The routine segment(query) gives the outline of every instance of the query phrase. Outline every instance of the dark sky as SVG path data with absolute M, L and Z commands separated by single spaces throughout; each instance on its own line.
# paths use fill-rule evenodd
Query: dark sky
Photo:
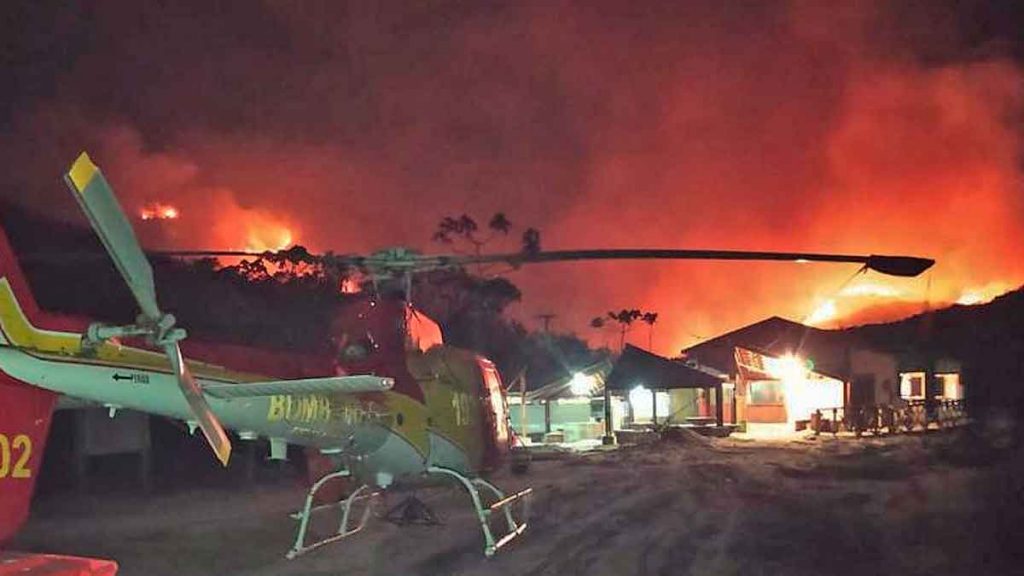
M 541 228 L 546 248 L 657 246 L 915 253 L 940 259 L 931 279 L 895 282 L 867 276 L 836 292 L 853 270 L 845 268 L 708 264 L 577 264 L 516 272 L 512 278 L 526 289 L 519 317 L 557 311 L 556 327 L 587 333 L 586 320 L 609 309 L 636 306 L 661 312 L 656 346 L 666 353 L 719 331 L 777 313 L 800 319 L 831 302 L 844 323 L 920 310 L 920 300 L 953 301 L 971 291 L 986 295 L 1024 283 L 1024 259 L 1016 254 L 1024 235 L 1021 163 L 1024 98 L 1022 11 L 1019 2 L 692 2 L 101 2 L 5 2 L 0 23 L 0 143 L 5 181 L 0 194 L 66 219 L 78 216 L 58 177 L 80 150 L 89 149 L 133 214 L 154 201 L 172 204 L 182 211 L 178 221 L 138 223 L 150 246 L 237 248 L 291 241 L 342 253 L 404 243 L 427 249 L 434 224 L 444 215 L 468 212 L 482 219 L 501 209 L 518 225 Z

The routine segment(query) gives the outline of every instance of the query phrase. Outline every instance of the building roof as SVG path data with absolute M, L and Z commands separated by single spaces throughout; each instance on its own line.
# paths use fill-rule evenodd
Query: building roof
M 681 361 L 675 361 L 627 344 L 607 379 L 606 384 L 611 390 L 628 390 L 640 385 L 650 388 L 659 389 L 686 388 L 709 388 L 717 386 L 723 381 L 711 371 L 688 365 Z
M 730 332 L 683 350 L 686 359 L 731 374 L 736 373 L 735 348 L 740 347 L 776 357 L 791 354 L 813 361 L 816 372 L 842 377 L 849 373 L 848 355 L 852 345 L 851 338 L 840 332 L 823 330 L 779 317 L 775 316 Z
M 564 375 L 533 390 L 527 392 L 526 396 L 528 401 L 543 400 L 551 400 L 563 398 L 570 398 L 574 396 L 571 390 L 574 373 L 566 372 Z M 611 361 L 606 358 L 577 371 L 582 374 L 594 377 L 596 388 L 590 392 L 594 394 L 604 389 L 601 385 L 612 369 Z

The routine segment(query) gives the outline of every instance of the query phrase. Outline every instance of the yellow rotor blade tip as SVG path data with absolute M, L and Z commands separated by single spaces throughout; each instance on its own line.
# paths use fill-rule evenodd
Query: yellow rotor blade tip
M 218 459 L 225 468 L 228 465 L 232 448 L 230 444 L 226 444 L 215 448 L 215 452 Z
M 75 187 L 79 192 L 83 192 L 97 171 L 98 169 L 86 152 L 82 152 L 69 170 L 68 175 Z

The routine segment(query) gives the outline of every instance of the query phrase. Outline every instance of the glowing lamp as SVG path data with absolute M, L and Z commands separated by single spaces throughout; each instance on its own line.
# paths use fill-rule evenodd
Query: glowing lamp
M 798 357 L 792 354 L 788 354 L 780 358 L 765 357 L 765 368 L 769 375 L 774 378 L 786 382 L 794 382 L 804 379 L 807 368 L 807 364 Z
M 646 389 L 643 385 L 638 385 L 629 392 L 629 401 L 633 406 L 648 405 L 651 401 L 651 392 Z
M 589 396 L 593 389 L 594 378 L 579 372 L 574 373 L 570 382 L 570 389 L 573 395 L 578 396 Z

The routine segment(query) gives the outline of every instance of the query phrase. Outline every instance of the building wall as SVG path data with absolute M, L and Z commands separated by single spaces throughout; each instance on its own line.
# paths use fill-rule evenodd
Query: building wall
M 566 443 L 591 438 L 599 438 L 604 433 L 604 424 L 599 420 L 603 415 L 603 401 L 594 406 L 596 399 L 586 398 L 579 398 L 552 400 L 547 408 L 550 419 L 550 431 L 546 425 L 545 418 L 545 401 L 528 402 L 526 408 L 526 427 L 522 419 L 523 411 L 519 399 L 512 396 L 509 401 L 509 411 L 512 428 L 517 434 L 529 436 L 540 442 L 546 432 L 563 432 Z M 612 401 L 612 420 L 614 429 L 618 430 L 623 428 L 627 412 L 626 402 L 613 396 Z M 595 412 L 599 415 L 596 419 Z
M 674 389 L 668 391 L 670 402 L 669 410 L 674 423 L 685 423 L 687 417 L 692 417 L 701 416 L 701 402 L 700 391 L 697 389 Z
M 897 358 L 891 354 L 864 349 L 853 349 L 850 353 L 849 363 L 850 369 L 850 378 L 849 382 L 851 387 L 868 384 L 871 388 L 870 394 L 864 394 L 871 397 L 870 404 L 890 404 L 896 402 L 899 397 L 899 386 L 898 363 Z M 848 403 L 857 392 L 851 389 L 847 398 Z

